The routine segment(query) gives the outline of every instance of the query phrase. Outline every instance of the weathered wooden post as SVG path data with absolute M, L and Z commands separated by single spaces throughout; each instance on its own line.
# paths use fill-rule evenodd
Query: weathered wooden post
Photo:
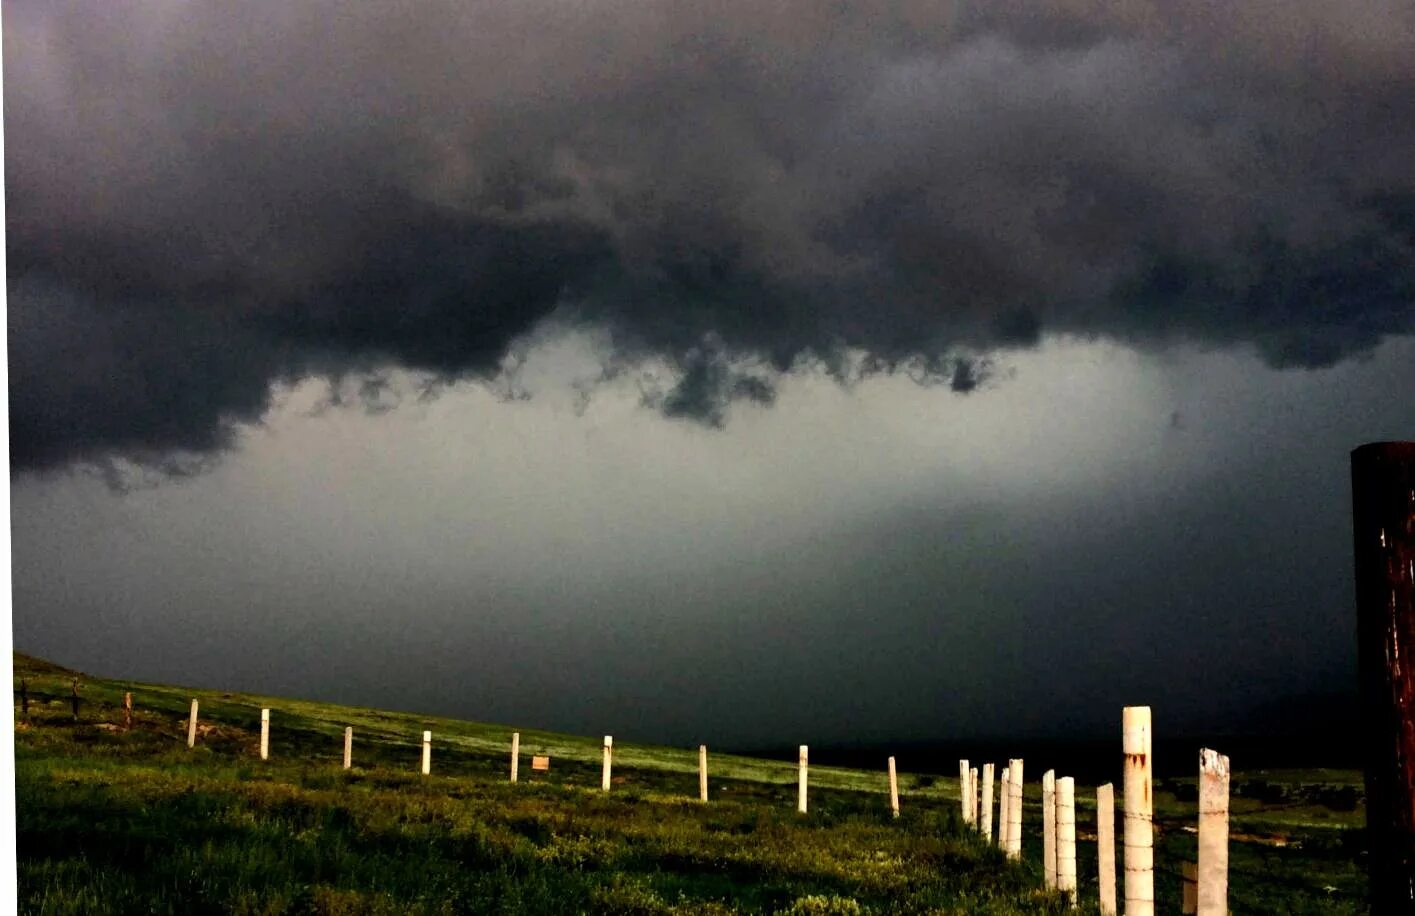
M 1108 783 L 1096 788 L 1097 812 L 1098 874 L 1099 908 L 1102 916 L 1117 916 L 1117 904 L 1115 858 L 1114 797 L 1113 785 Z
M 969 762 L 966 758 L 959 761 L 959 798 L 961 822 L 965 825 L 969 824 L 970 807 L 968 786 L 969 782 Z
M 425 730 L 423 733 L 422 756 L 421 761 L 421 771 L 422 775 L 429 775 L 431 762 L 431 745 L 432 735 L 431 731 Z
M 519 732 L 513 732 L 511 741 L 510 760 L 510 772 L 509 781 L 513 783 L 518 782 L 519 756 Z
M 1042 776 L 1043 853 L 1043 870 L 1044 888 L 1049 889 L 1055 888 L 1057 879 L 1056 816 L 1055 778 L 1054 770 L 1048 770 Z
M 993 838 L 993 815 L 994 763 L 985 763 L 982 769 L 981 793 L 980 804 L 981 808 L 980 825 L 980 831 L 989 843 Z
M 1070 905 L 1074 907 L 1077 901 L 1075 785 L 1073 777 L 1062 777 L 1054 782 L 1055 806 L 1056 888 L 1068 897 Z
M 605 735 L 603 741 L 602 791 L 609 792 L 611 787 L 612 753 L 613 740 L 611 735 Z
M 807 812 L 808 753 L 808 745 L 800 745 L 799 750 L 798 795 L 798 812 L 803 814 Z
M 699 800 L 704 803 L 708 801 L 708 766 L 707 749 L 706 745 L 699 745 Z
M 343 769 L 350 769 L 352 764 L 352 753 L 353 731 L 352 726 L 347 726 L 344 733 Z
M 1011 795 L 1010 791 L 1011 769 L 1010 764 L 1003 768 L 1000 784 L 997 846 L 1005 852 L 1008 848 L 1008 832 L 1010 828 L 1010 813 Z
M 1204 748 L 1200 753 L 1198 848 L 1196 912 L 1201 916 L 1228 916 L 1227 889 L 1228 885 L 1229 797 L 1230 765 L 1228 757 Z
M 188 736 L 187 743 L 189 748 L 194 748 L 197 732 L 198 710 L 199 707 L 197 698 L 191 701 L 188 731 Z
M 1415 644 L 1415 442 L 1382 442 L 1363 445 L 1351 453 L 1357 618 L 1357 651 L 1361 700 L 1368 843 L 1370 851 L 1370 901 L 1374 915 L 1415 912 L 1415 667 L 1410 662 L 1410 650 Z
M 1197 890 L 1198 870 L 1196 863 L 1185 861 L 1181 863 L 1181 916 L 1187 916 L 1198 913 L 1198 894 Z
M 79 679 L 76 677 L 72 677 L 72 715 L 74 723 L 79 721 L 80 701 Z
M 1022 852 L 1022 826 L 1024 771 L 1023 760 L 1019 758 L 1010 760 L 1012 777 L 1009 789 L 1011 797 L 1009 808 L 1008 857 L 1015 860 L 1020 859 Z
M 124 727 L 125 731 L 131 730 L 132 724 L 132 713 L 133 709 L 132 696 L 131 692 L 125 692 L 124 697 Z
M 262 760 L 268 760 L 268 755 L 269 729 L 270 723 L 270 710 L 264 707 L 261 712 L 260 751 L 260 756 Z
M 1123 709 L 1124 791 L 1124 882 L 1125 916 L 1151 916 L 1154 912 L 1153 835 L 1152 738 L 1151 709 L 1147 706 L 1136 706 Z
M 970 822 L 976 831 L 978 826 L 979 812 L 979 772 L 977 767 L 971 767 L 969 774 Z
M 896 767 L 896 762 L 894 757 L 890 756 L 887 761 L 890 804 L 892 816 L 897 818 L 900 814 Z

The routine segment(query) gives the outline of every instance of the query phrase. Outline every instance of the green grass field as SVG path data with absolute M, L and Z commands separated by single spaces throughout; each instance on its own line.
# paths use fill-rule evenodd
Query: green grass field
M 796 814 L 796 764 L 712 753 L 709 804 L 697 801 L 697 750 L 615 743 L 613 790 L 600 792 L 601 740 L 521 729 L 521 782 L 508 783 L 510 727 L 270 697 L 81 677 L 80 716 L 72 718 L 71 671 L 16 653 L 15 675 L 28 681 L 29 719 L 16 707 L 17 826 L 21 913 L 797 913 L 1070 913 L 1059 896 L 1040 891 L 1040 767 L 1029 760 L 1023 863 L 1011 863 L 957 822 L 957 779 L 901 773 L 901 818 L 888 816 L 885 773 L 811 766 L 810 814 Z M 1363 913 L 1358 774 L 1331 771 L 1235 773 L 1230 905 L 1234 913 Z M 1194 858 L 1192 779 L 1157 785 L 1157 889 L 1162 911 L 1178 912 L 1180 861 Z M 1081 913 L 1095 912 L 1094 795 L 1077 788 Z M 272 708 L 271 760 L 258 759 L 260 708 Z M 200 700 L 198 747 L 186 747 L 186 718 L 191 698 Z M 434 733 L 432 776 L 418 774 L 423 729 Z M 355 728 L 354 768 L 341 769 L 344 726 Z M 134 726 L 123 728 L 123 692 L 134 693 Z M 549 773 L 531 772 L 532 753 L 552 757 Z

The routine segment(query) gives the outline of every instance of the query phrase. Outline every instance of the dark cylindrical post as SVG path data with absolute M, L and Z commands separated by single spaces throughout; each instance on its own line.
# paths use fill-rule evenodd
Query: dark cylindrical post
M 72 679 L 72 707 L 73 719 L 76 723 L 79 719 L 80 698 L 79 682 L 77 677 Z
M 1415 908 L 1415 441 L 1365 444 L 1352 452 L 1353 509 L 1359 676 L 1361 694 L 1372 913 L 1411 913 Z

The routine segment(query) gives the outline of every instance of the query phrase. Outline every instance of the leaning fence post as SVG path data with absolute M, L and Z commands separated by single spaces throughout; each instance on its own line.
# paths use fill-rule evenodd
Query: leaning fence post
M 268 755 L 269 729 L 270 723 L 270 710 L 267 708 L 262 708 L 261 715 L 260 752 L 260 756 L 262 760 L 268 760 Z
M 80 702 L 79 680 L 77 676 L 72 678 L 72 707 L 73 721 L 77 722 L 79 720 Z
M 982 769 L 982 774 L 980 800 L 980 831 L 988 842 L 992 842 L 994 771 L 994 763 L 985 763 Z
M 198 715 L 198 700 L 194 698 L 191 702 L 188 730 L 188 736 L 187 743 L 189 748 L 193 748 L 196 740 Z
M 351 768 L 352 760 L 352 752 L 353 730 L 352 726 L 347 726 L 344 733 L 344 744 L 343 767 L 346 770 Z
M 1011 799 L 1009 809 L 1008 857 L 1012 859 L 1020 859 L 1022 851 L 1022 825 L 1024 772 L 1023 759 L 1011 759 L 1012 780 L 1010 786 Z
M 431 755 L 431 743 L 432 735 L 431 731 L 424 730 L 423 735 L 423 739 L 421 765 L 421 773 L 424 775 L 430 775 Z
M 1149 706 L 1134 706 L 1123 709 L 1123 748 L 1125 756 L 1124 787 L 1124 891 L 1126 916 L 1151 916 L 1154 912 L 1153 837 L 1152 734 L 1151 711 Z
M 699 800 L 702 802 L 708 802 L 708 788 L 707 749 L 706 745 L 699 745 Z
M 510 760 L 510 772 L 509 781 L 513 783 L 518 782 L 519 752 L 519 732 L 513 732 L 511 741 Z
M 808 755 L 808 745 L 800 745 L 799 751 L 798 796 L 798 812 L 803 814 L 807 812 Z
M 896 766 L 896 762 L 894 757 L 890 756 L 887 763 L 890 800 L 890 804 L 892 816 L 897 818 L 900 814 Z
M 1108 783 L 1096 788 L 1097 824 L 1099 909 L 1102 916 L 1117 916 L 1117 906 L 1115 856 L 1114 800 L 1113 785 Z
M 1370 858 L 1370 902 L 1374 916 L 1415 911 L 1415 736 L 1411 709 L 1415 702 L 1415 670 L 1409 662 L 1409 647 L 1415 644 L 1415 442 L 1382 442 L 1363 445 L 1351 453 L 1358 674 L 1361 698 L 1367 829 Z
M 612 757 L 612 736 L 606 735 L 603 740 L 602 790 L 606 792 L 610 791 L 611 783 Z
M 1229 820 L 1229 788 L 1230 770 L 1228 757 L 1204 748 L 1200 753 L 1198 848 L 1197 877 L 1197 913 L 1201 916 L 1227 916 L 1228 842 Z
M 1075 907 L 1077 894 L 1075 801 L 1075 783 L 1073 777 L 1064 777 L 1055 781 L 1054 787 L 1056 806 L 1055 840 L 1057 857 L 1056 868 L 1056 888 L 1067 896 L 1070 905 Z
M 1044 888 L 1049 889 L 1055 888 L 1057 878 L 1056 815 L 1055 778 L 1054 770 L 1048 770 L 1042 776 L 1043 855 L 1043 870 Z
M 124 725 L 125 731 L 131 729 L 132 725 L 132 715 L 133 705 L 131 692 L 125 692 L 124 697 Z
M 1008 848 L 1008 832 L 1010 828 L 1010 816 L 1011 794 L 1010 790 L 1011 768 L 1010 764 L 1003 768 L 1000 782 L 997 847 L 1005 852 Z

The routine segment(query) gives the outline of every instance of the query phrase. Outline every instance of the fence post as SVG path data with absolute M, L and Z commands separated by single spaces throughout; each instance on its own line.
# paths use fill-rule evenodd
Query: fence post
M 1043 855 L 1043 868 L 1044 888 L 1049 889 L 1055 888 L 1057 879 L 1057 858 L 1056 835 L 1057 819 L 1054 770 L 1048 770 L 1042 776 Z
M 699 745 L 699 800 L 704 803 L 708 801 L 708 762 L 707 749 L 706 745 Z
M 979 811 L 979 770 L 975 767 L 971 767 L 969 774 L 970 816 L 970 823 L 976 831 L 978 827 Z
M 76 677 L 72 677 L 72 707 L 73 721 L 79 722 L 80 701 L 79 679 Z
M 803 814 L 807 812 L 808 755 L 808 745 L 800 745 L 799 750 L 798 800 L 798 812 Z
M 1055 781 L 1056 811 L 1056 888 L 1067 896 L 1070 906 L 1075 907 L 1077 900 L 1075 790 L 1074 777 L 1064 777 Z
M 191 703 L 188 730 L 188 736 L 187 743 L 189 748 L 194 748 L 197 731 L 198 711 L 199 705 L 197 699 L 193 699 Z
M 994 764 L 985 762 L 982 769 L 982 774 L 980 798 L 980 831 L 989 843 L 993 840 L 993 811 Z
M 347 726 L 344 733 L 344 744 L 343 767 L 346 770 L 351 768 L 352 760 L 352 752 L 353 730 L 352 726 Z
M 1098 787 L 1096 791 L 1097 809 L 1098 874 L 1099 906 L 1101 916 L 1117 916 L 1117 906 L 1115 856 L 1114 796 L 1113 784 L 1108 783 Z
M 1198 895 L 1197 890 L 1198 870 L 1196 864 L 1185 860 L 1181 865 L 1181 908 L 1180 913 L 1184 916 L 1189 916 L 1198 912 Z
M 509 781 L 513 783 L 518 782 L 519 754 L 519 732 L 513 732 L 511 741 L 510 760 L 510 770 Z
M 1196 913 L 1200 916 L 1227 916 L 1228 843 L 1229 821 L 1229 758 L 1204 748 L 1200 753 L 1198 848 Z
M 1010 816 L 1011 794 L 1010 790 L 1011 770 L 1010 764 L 1003 768 L 1000 783 L 997 844 L 1005 853 L 1008 848 L 1008 832 L 1010 828 Z
M 261 712 L 260 751 L 260 756 L 262 760 L 268 760 L 268 748 L 270 717 L 270 710 L 264 707 Z
M 1010 791 L 1008 847 L 1008 857 L 1015 860 L 1020 859 L 1022 851 L 1022 825 L 1024 772 L 1023 759 L 1012 759 L 1010 765 L 1012 772 Z
M 421 771 L 422 775 L 429 775 L 431 762 L 431 745 L 432 735 L 431 731 L 424 730 L 423 735 L 423 739 L 421 765 Z
M 890 804 L 892 816 L 897 818 L 900 814 L 896 767 L 896 762 L 894 757 L 890 756 L 887 763 L 890 800 Z
M 1152 731 L 1151 711 L 1149 706 L 1134 706 L 1123 709 L 1123 747 L 1125 758 L 1124 783 L 1124 891 L 1126 916 L 1151 916 L 1154 912 L 1153 838 Z
M 1408 660 L 1409 647 L 1415 644 L 1415 442 L 1366 443 L 1351 453 L 1358 673 L 1363 714 L 1362 730 L 1370 868 L 1370 900 L 1373 914 L 1407 913 L 1415 908 L 1415 734 L 1410 711 L 1415 708 L 1415 672 Z
M 130 730 L 132 726 L 132 712 L 133 708 L 131 692 L 125 692 L 124 699 L 124 725 L 125 731 Z
M 968 759 L 960 759 L 959 764 L 959 798 L 961 822 L 966 826 L 969 822 L 970 806 L 968 801 L 969 763 Z
M 605 735 L 603 741 L 602 786 L 602 791 L 610 792 L 611 784 L 613 742 L 612 735 Z

